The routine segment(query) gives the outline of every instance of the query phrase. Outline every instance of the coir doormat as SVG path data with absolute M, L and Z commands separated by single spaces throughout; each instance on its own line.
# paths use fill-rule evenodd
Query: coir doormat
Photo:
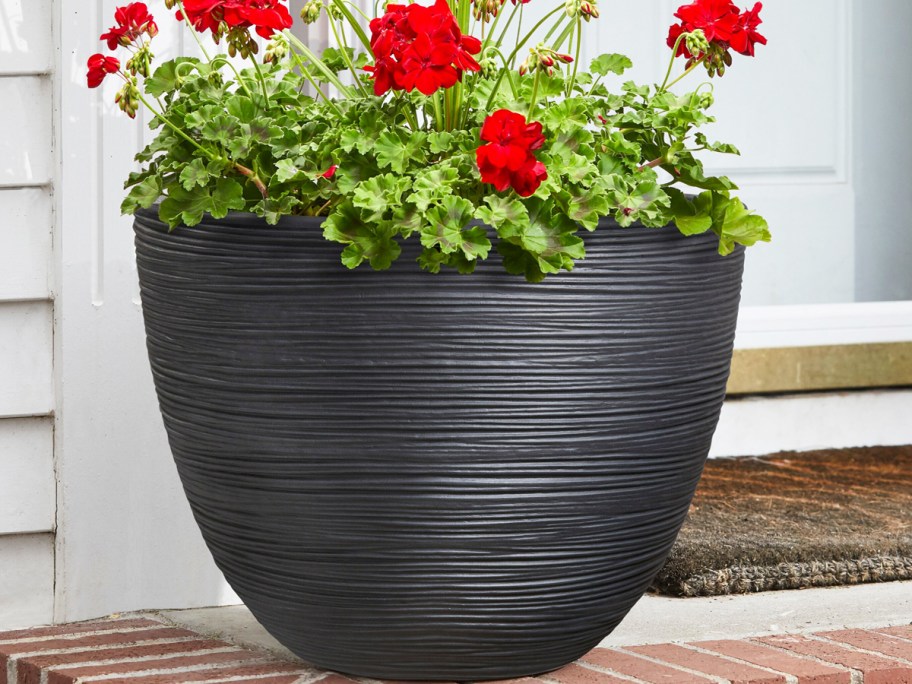
M 705 596 L 912 579 L 912 445 L 777 454 L 759 458 L 713 459 L 708 462 L 687 519 L 668 560 L 655 582 L 652 590 L 676 596 Z

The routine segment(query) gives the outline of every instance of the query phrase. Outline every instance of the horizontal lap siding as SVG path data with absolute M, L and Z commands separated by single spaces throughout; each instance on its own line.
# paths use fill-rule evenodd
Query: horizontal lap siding
M 0 128 L 4 133 L 0 137 L 0 629 L 50 622 L 53 618 L 56 487 L 54 466 L 53 297 L 53 261 L 55 153 L 53 128 L 54 0 L 0 0 Z

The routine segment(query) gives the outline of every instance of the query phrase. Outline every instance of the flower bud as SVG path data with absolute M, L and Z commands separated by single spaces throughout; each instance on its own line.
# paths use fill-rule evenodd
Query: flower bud
M 323 4 L 322 0 L 309 0 L 301 9 L 300 15 L 305 24 L 311 24 L 316 22 L 319 18 L 324 5 Z
M 135 78 L 130 78 L 118 92 L 115 97 L 115 101 L 121 110 L 131 118 L 135 118 L 140 102 L 140 95 L 136 85 Z
M 272 63 L 281 61 L 288 53 L 288 44 L 284 36 L 280 33 L 276 33 L 273 39 L 267 45 L 263 59 L 264 63 Z

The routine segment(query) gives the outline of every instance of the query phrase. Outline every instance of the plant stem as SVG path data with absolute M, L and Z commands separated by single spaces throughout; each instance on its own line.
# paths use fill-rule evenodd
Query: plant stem
M 654 168 L 664 163 L 665 159 L 664 155 L 663 155 L 644 164 L 638 167 L 636 171 L 641 172 L 648 168 Z
M 661 92 L 664 91 L 668 86 L 668 79 L 670 78 L 680 45 L 684 38 L 683 32 L 677 39 L 672 49 L 672 53 L 669 62 L 665 77 L 662 84 L 657 91 Z
M 269 107 L 269 97 L 266 85 L 266 82 L 262 72 L 261 67 L 255 55 L 251 53 L 250 58 L 254 66 L 257 76 L 258 81 L 259 81 L 266 106 Z
M 332 0 L 333 3 L 345 17 L 355 32 L 361 42 L 369 54 L 373 55 L 369 39 L 364 30 L 359 23 L 354 17 L 346 6 L 345 0 Z M 290 32 L 286 29 L 286 33 Z
M 575 43 L 575 47 L 573 68 L 570 80 L 566 91 L 567 97 L 571 97 L 578 70 L 580 56 L 582 37 L 582 21 L 578 16 L 576 25 L 577 31 Z
M 185 24 L 187 25 L 194 37 L 199 47 L 207 62 L 211 63 L 211 59 L 205 47 L 200 39 L 194 26 L 191 24 L 186 11 L 183 6 L 182 0 L 177 0 L 177 5 L 184 19 Z
M 661 91 L 663 91 L 671 87 L 676 84 L 684 78 L 696 68 L 702 62 L 696 61 L 689 67 L 679 76 L 671 82 L 666 85 L 663 84 Z
M 354 83 L 362 95 L 366 97 L 368 94 L 360 80 L 359 76 L 349 55 L 347 42 L 344 37 L 344 32 L 340 33 L 337 29 L 333 17 L 328 16 L 329 23 L 337 42 L 341 47 L 341 51 L 343 58 L 353 77 Z
M 529 107 L 529 119 L 532 119 L 534 109 L 537 102 L 541 73 L 541 69 L 536 67 Z
M 190 137 L 180 128 L 168 119 L 147 101 L 137 89 L 138 97 L 143 104 L 152 114 L 175 132 L 175 133 L 201 151 L 211 160 L 218 160 L 220 157 L 207 148 L 205 148 L 196 141 Z
M 328 68 L 310 49 L 287 29 L 283 33 L 289 41 L 291 45 L 303 54 L 329 83 L 336 86 L 344 97 L 351 97 L 350 89 L 341 82 L 333 71 Z M 302 63 L 298 60 L 299 65 Z
M 240 87 L 247 95 L 252 100 L 254 100 L 253 94 L 247 86 L 234 64 L 226 56 L 219 54 L 210 62 L 210 66 L 218 68 L 223 64 L 228 66 L 234 74 L 237 81 Z
M 322 90 L 317 82 L 310 73 L 298 54 L 293 49 L 291 53 L 302 74 L 314 88 L 327 104 L 331 106 L 341 118 L 342 113 L 333 100 Z

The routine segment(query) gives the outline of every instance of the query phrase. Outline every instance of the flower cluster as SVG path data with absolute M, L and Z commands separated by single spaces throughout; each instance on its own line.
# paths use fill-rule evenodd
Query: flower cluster
M 115 9 L 115 25 L 100 36 L 100 40 L 106 42 L 109 49 L 114 50 L 120 47 L 132 47 L 132 54 L 126 64 L 126 72 L 120 72 L 121 66 L 120 61 L 116 58 L 97 53 L 90 56 L 87 62 L 87 81 L 90 88 L 99 87 L 107 75 L 118 73 L 123 77 L 125 83 L 115 98 L 116 103 L 129 117 L 134 118 L 139 106 L 140 97 L 136 82 L 136 75 L 148 76 L 151 69 L 152 56 L 146 36 L 150 39 L 157 35 L 158 28 L 146 5 L 141 2 L 134 2 Z
M 392 89 L 410 92 L 416 89 L 429 96 L 441 88 L 449 88 L 459 81 L 464 71 L 480 71 L 480 66 L 473 56 L 481 51 L 481 42 L 476 38 L 462 34 L 446 0 L 437 0 L 433 6 L 390 4 L 383 15 L 370 21 L 371 37 L 370 43 L 376 62 L 365 69 L 372 72 L 375 95 L 382 95 Z
M 114 50 L 119 46 L 128 46 L 132 44 L 144 34 L 153 37 L 158 34 L 158 28 L 146 5 L 141 2 L 136 2 L 115 9 L 115 15 L 116 25 L 110 28 L 108 32 L 101 35 L 99 40 L 106 41 L 110 50 Z
M 217 44 L 223 36 L 227 36 L 230 55 L 238 53 L 245 57 L 258 51 L 257 42 L 249 35 L 249 29 L 254 28 L 256 33 L 263 38 L 271 38 L 275 32 L 290 28 L 293 22 L 291 15 L 283 0 L 183 0 L 183 12 L 179 10 L 176 15 L 179 20 L 186 19 L 199 33 L 210 32 Z
M 677 45 L 677 56 L 687 57 L 689 66 L 702 61 L 711 75 L 722 75 L 731 62 L 730 49 L 747 56 L 754 56 L 755 44 L 766 44 L 766 38 L 756 31 L 762 21 L 758 15 L 763 5 L 758 1 L 751 10 L 740 11 L 731 0 L 695 0 L 691 4 L 680 7 L 675 15 L 681 22 L 670 27 L 667 39 L 668 46 L 673 48 Z M 709 45 L 705 52 L 693 53 L 691 49 L 695 44 L 678 38 L 700 31 Z
M 486 118 L 480 133 L 480 139 L 487 142 L 476 150 L 476 161 L 481 174 L 482 182 L 493 184 L 499 192 L 511 187 L 523 198 L 533 194 L 547 177 L 545 165 L 534 157 L 533 152 L 544 144 L 545 138 L 542 132 L 542 124 L 538 122 L 528 123 L 524 115 L 501 108 Z

